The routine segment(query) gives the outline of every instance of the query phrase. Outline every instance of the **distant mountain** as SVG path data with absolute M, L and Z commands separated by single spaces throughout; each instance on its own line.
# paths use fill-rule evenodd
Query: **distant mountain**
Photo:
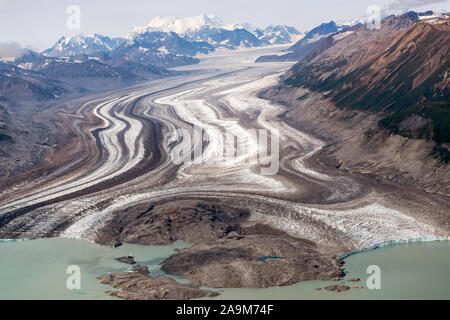
M 5 133 L 6 129 L 8 129 L 8 124 L 6 123 L 7 119 L 6 119 L 9 115 L 9 101 L 7 98 L 0 95 L 0 141 L 5 140 L 11 140 L 10 136 Z
M 308 32 L 303 38 L 291 47 L 288 49 L 295 52 L 299 52 L 303 48 L 309 45 L 318 41 L 323 38 L 325 38 L 337 32 L 341 29 L 334 21 L 328 23 L 324 23 Z
M 158 17 L 154 19 L 146 27 L 136 27 L 131 34 L 132 37 L 141 34 L 154 32 L 158 31 L 167 33 L 174 32 L 189 41 L 194 41 L 207 42 L 215 48 L 219 48 L 236 49 L 242 47 L 258 47 L 275 44 L 283 44 L 292 42 L 292 36 L 301 34 L 295 28 L 286 26 L 270 26 L 264 30 L 256 28 L 249 23 L 245 23 L 226 25 L 218 18 L 213 15 L 205 15 L 203 14 L 197 17 L 190 17 L 181 19 L 169 18 L 162 18 Z
M 1 64 L 3 82 L 0 94 L 6 97 L 19 100 L 34 100 L 39 101 L 52 99 L 64 92 L 96 91 L 102 89 L 113 88 L 151 78 L 156 78 L 173 74 L 165 69 L 124 56 L 112 56 L 102 51 L 91 56 L 84 54 L 68 57 L 49 57 L 27 49 L 21 57 L 12 62 Z M 21 86 L 26 91 L 22 98 L 20 90 Z
M 85 61 L 78 60 L 72 61 L 61 61 L 53 60 L 45 63 L 40 67 L 38 71 L 50 78 L 57 79 L 71 79 L 88 78 L 92 79 L 99 78 L 115 78 L 125 80 L 132 80 L 138 78 L 134 74 L 122 68 L 118 69 L 93 59 L 89 59 Z
M 234 49 L 266 46 L 270 45 L 290 43 L 301 34 L 295 28 L 287 26 L 270 26 L 265 29 L 256 28 L 248 23 L 225 25 L 220 19 L 213 15 L 202 15 L 195 17 L 189 17 L 181 19 L 155 17 L 147 26 L 137 27 L 125 38 L 112 38 L 96 34 L 86 36 L 82 34 L 68 37 L 63 37 L 41 54 L 49 58 L 76 57 L 82 55 L 97 57 L 105 54 L 111 57 L 127 57 L 129 61 L 142 63 L 156 67 L 173 67 L 197 63 L 200 61 L 195 57 L 198 53 L 208 54 L 219 48 Z
M 261 57 L 256 60 L 257 62 L 278 61 L 296 61 L 302 58 L 312 51 L 320 41 L 342 30 L 342 27 L 338 26 L 334 21 L 328 23 L 324 23 L 308 32 L 304 37 L 288 49 L 288 50 L 292 52 L 285 55 L 277 56 L 265 56 Z
M 210 44 L 213 48 L 221 48 L 234 49 L 240 47 L 258 47 L 266 44 L 261 41 L 250 31 L 239 25 L 229 26 L 225 26 L 221 20 L 215 16 L 203 14 L 197 17 L 189 17 L 181 19 L 169 18 L 162 18 L 158 17 L 153 19 L 148 26 L 135 28 L 131 35 L 133 37 L 143 34 L 156 32 L 175 33 L 179 35 L 188 41 L 195 42 L 204 42 Z M 249 27 L 248 23 L 246 26 Z
M 429 20 L 438 21 L 445 18 L 449 16 L 449 13 L 443 13 L 435 11 L 430 11 L 432 10 L 420 13 L 417 13 L 419 20 L 426 20 L 431 21 Z
M 437 151 L 446 161 L 450 160 L 450 151 L 442 145 L 450 144 L 450 84 L 448 76 L 450 72 L 450 17 L 410 12 L 399 16 L 390 16 L 384 19 L 380 30 L 370 30 L 365 26 L 358 26 L 352 31 L 348 31 L 346 37 L 335 36 L 327 47 L 309 53 L 294 66 L 283 80 L 285 85 L 305 88 L 322 93 L 339 108 L 358 110 L 380 114 L 384 117 L 379 123 L 380 127 L 385 128 L 394 133 L 415 139 L 428 139 L 437 143 Z
M 44 75 L 30 70 L 25 70 L 11 64 L 4 63 L 0 62 L 0 95 L 7 99 L 13 100 L 17 102 L 42 101 L 57 97 L 66 91 L 58 82 L 50 79 Z
M 31 70 L 35 71 L 39 69 L 39 67 L 47 61 L 53 60 L 55 58 L 50 58 L 31 50 L 25 50 L 22 56 L 19 57 L 14 60 L 14 64 L 21 69 L 26 70 Z
M 167 70 L 144 64 L 126 57 L 121 57 L 113 58 L 105 53 L 98 54 L 97 56 L 89 56 L 82 54 L 76 56 L 61 58 L 54 58 L 44 56 L 32 51 L 29 51 L 20 58 L 15 61 L 15 65 L 22 70 L 31 70 L 44 75 L 52 79 L 74 79 L 85 78 L 98 79 L 113 78 L 120 79 L 124 81 L 132 81 L 142 77 L 152 77 L 170 74 Z
M 149 29 L 142 33 L 135 32 L 130 35 L 128 39 L 113 39 L 99 35 L 89 36 L 80 35 L 61 39 L 51 48 L 42 53 L 45 57 L 54 58 L 61 58 L 74 57 L 85 55 L 96 57 L 103 55 L 107 55 L 111 57 L 127 57 L 132 60 L 158 67 L 171 67 L 197 63 L 200 61 L 192 57 L 199 53 L 208 53 L 214 51 L 214 47 L 208 43 L 196 41 L 189 41 L 173 32 L 152 31 Z
M 171 75 L 173 73 L 165 69 L 160 68 L 150 64 L 150 65 L 134 60 L 133 60 L 128 57 L 114 57 L 116 58 L 106 59 L 106 63 L 115 68 L 121 70 L 125 70 L 139 77 L 148 78 L 150 77 Z M 104 60 L 103 56 L 100 60 L 100 62 L 103 57 Z
M 188 17 L 180 19 L 175 18 L 171 17 L 157 17 L 151 20 L 151 21 L 147 26 L 141 27 L 135 27 L 135 28 L 131 35 L 141 34 L 144 33 L 158 31 L 169 33 L 174 32 L 182 36 L 189 36 L 201 30 L 206 27 L 213 28 L 220 28 L 223 26 L 223 22 L 219 18 L 214 15 L 209 15 L 201 14 L 200 16 L 194 17 Z
M 112 38 L 96 34 L 90 35 L 78 34 L 78 35 L 67 37 L 63 37 L 57 41 L 53 47 L 44 51 L 42 54 L 51 57 L 63 57 L 74 56 L 82 54 L 90 55 L 96 52 L 108 52 L 116 49 L 127 40 L 120 38 Z
M 265 28 L 267 29 L 261 30 L 260 29 L 253 31 L 259 39 L 264 42 L 272 45 L 283 44 L 288 44 L 292 42 L 295 36 L 299 36 L 301 34 L 296 28 L 283 25 L 272 25 Z
M 234 49 L 242 47 L 248 48 L 253 47 L 260 47 L 266 44 L 259 39 L 252 33 L 245 29 L 240 28 L 229 30 L 222 28 L 218 28 L 210 27 L 206 26 L 198 31 L 185 36 L 189 39 L 197 41 L 202 41 L 206 42 L 210 44 L 215 48 L 221 48 Z
M 171 67 L 197 63 L 200 61 L 192 57 L 199 53 L 209 53 L 214 51 L 214 47 L 206 42 L 194 41 L 190 41 L 181 37 L 176 33 L 172 32 L 152 31 L 148 31 L 143 33 L 134 33 L 130 40 L 111 53 L 112 57 L 126 56 L 133 60 L 148 64 L 154 65 L 160 67 Z
M 161 53 L 194 56 L 199 53 L 203 53 L 206 54 L 214 51 L 214 47 L 210 43 L 199 41 L 193 41 L 187 40 L 174 32 L 163 32 L 156 31 L 152 32 L 148 32 L 141 34 L 136 34 L 132 39 L 132 41 L 127 43 L 119 49 L 122 49 L 126 47 L 140 47 L 151 50 L 155 50 Z

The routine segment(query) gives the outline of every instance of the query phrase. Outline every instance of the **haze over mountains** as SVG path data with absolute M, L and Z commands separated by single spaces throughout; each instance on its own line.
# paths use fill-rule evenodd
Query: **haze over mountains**
M 250 23 L 228 25 L 224 25 L 221 20 L 213 15 L 201 15 L 196 17 L 190 17 L 182 19 L 155 17 L 147 26 L 137 27 L 124 38 L 111 38 L 99 35 L 80 35 L 62 38 L 51 48 L 43 52 L 44 55 L 53 57 L 72 56 L 83 54 L 91 55 L 100 52 L 110 52 L 113 56 L 127 54 L 126 48 L 135 47 L 146 52 L 150 51 L 154 54 L 158 53 L 162 62 L 171 55 L 194 56 L 198 53 L 209 53 L 218 48 L 234 49 L 241 48 L 257 47 L 275 44 L 286 44 L 292 42 L 301 33 L 293 27 L 281 26 L 270 26 L 265 29 L 254 28 Z M 197 61 L 192 59 L 191 64 Z
M 380 119 L 380 126 L 408 137 L 427 138 L 438 143 L 432 151 L 444 159 L 448 159 L 448 131 L 446 119 L 448 103 L 448 27 L 448 15 L 430 11 L 422 13 L 411 12 L 398 17 L 392 16 L 384 18 L 382 30 L 369 30 L 356 19 L 353 25 L 339 25 L 333 21 L 321 24 L 304 35 L 294 28 L 286 26 L 270 26 L 264 29 L 257 28 L 248 23 L 225 25 L 217 17 L 210 15 L 181 19 L 156 17 L 145 27 L 137 27 L 124 38 L 112 38 L 102 35 L 78 35 L 59 39 L 53 47 L 41 53 L 25 50 L 22 56 L 12 61 L 0 61 L 1 79 L 0 94 L 4 113 L 14 105 L 22 103 L 49 101 L 67 94 L 112 89 L 147 79 L 162 77 L 175 74 L 167 68 L 198 63 L 196 55 L 211 53 L 219 49 L 231 50 L 291 43 L 297 40 L 284 55 L 260 57 L 256 62 L 275 61 L 299 61 L 285 78 L 282 85 L 322 92 L 339 107 L 384 113 L 384 120 Z M 405 128 L 405 121 L 415 123 L 412 127 Z
M 201 16 L 181 19 L 156 17 L 145 27 L 137 27 L 124 38 L 113 38 L 100 34 L 88 35 L 80 34 L 59 39 L 53 46 L 40 54 L 26 48 L 21 56 L 12 61 L 4 61 L 2 65 L 4 81 L 1 95 L 21 101 L 38 101 L 58 96 L 60 92 L 80 91 L 113 88 L 145 79 L 169 75 L 174 73 L 164 69 L 198 63 L 197 54 L 208 54 L 220 48 L 232 50 L 243 48 L 258 47 L 289 43 L 301 35 L 299 31 L 292 27 L 282 26 L 270 26 L 263 30 L 247 24 L 224 25 L 221 20 L 212 15 L 199 15 Z
M 317 43 L 326 38 L 341 31 L 346 30 L 352 27 L 352 26 L 343 25 L 339 26 L 333 21 L 327 23 L 323 23 L 319 26 L 306 33 L 305 36 L 288 49 L 289 53 L 279 56 L 264 56 L 259 58 L 256 62 L 283 61 L 297 61 L 304 57 L 311 51 L 316 47 Z M 356 23 L 356 25 L 361 25 L 360 23 Z
M 116 89 L 143 81 L 178 74 L 166 68 L 195 64 L 199 62 L 196 54 L 207 54 L 219 49 L 234 50 L 240 48 L 247 48 L 289 43 L 301 35 L 294 27 L 278 26 L 271 26 L 264 30 L 254 27 L 247 23 L 226 26 L 217 18 L 211 15 L 202 15 L 184 19 L 164 18 L 155 18 L 147 26 L 137 27 L 124 38 L 112 38 L 105 35 L 80 35 L 62 37 L 50 48 L 40 53 L 27 49 L 21 49 L 19 45 L 9 51 L 14 53 L 14 58 L 0 59 L 0 141 L 2 145 L 0 155 L 10 162 L 8 167 L 17 168 L 17 172 L 33 167 L 48 143 L 44 127 L 40 130 L 25 129 L 37 127 L 30 123 L 29 111 L 51 103 L 90 93 Z M 5 177 L 15 171 L 10 171 Z M 33 154 L 28 154 L 31 149 Z

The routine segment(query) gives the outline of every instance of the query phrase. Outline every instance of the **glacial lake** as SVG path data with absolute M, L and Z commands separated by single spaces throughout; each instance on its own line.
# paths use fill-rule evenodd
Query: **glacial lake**
M 101 284 L 95 277 L 110 272 L 122 272 L 128 270 L 129 266 L 115 261 L 116 257 L 124 256 L 130 254 L 134 256 L 138 264 L 147 265 L 152 275 L 164 275 L 158 264 L 172 254 L 174 249 L 186 247 L 185 243 L 179 241 L 170 246 L 156 246 L 124 245 L 117 248 L 103 247 L 88 241 L 56 238 L 27 241 L 0 241 L 0 299 L 113 299 L 104 293 L 112 288 Z M 316 281 L 303 282 L 289 287 L 275 287 L 264 289 L 231 289 L 217 290 L 222 294 L 217 299 L 258 300 L 291 299 L 450 299 L 450 241 L 429 242 L 393 245 L 349 256 L 345 260 L 346 278 L 342 281 L 332 281 L 328 282 Z M 353 288 L 349 291 L 338 293 L 315 289 L 344 282 L 350 287 L 361 286 L 366 287 L 366 280 L 370 275 L 366 273 L 367 267 L 374 265 L 379 266 L 381 271 L 381 290 L 373 290 Z M 81 272 L 81 290 L 67 290 L 66 281 L 70 275 L 65 272 L 70 265 L 79 265 Z M 356 283 L 345 281 L 354 278 L 359 278 L 363 281 Z

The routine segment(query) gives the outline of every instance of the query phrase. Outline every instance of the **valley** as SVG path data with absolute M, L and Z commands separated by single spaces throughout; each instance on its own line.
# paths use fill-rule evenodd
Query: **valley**
M 154 247 L 186 243 L 160 260 L 156 277 L 141 264 L 130 271 L 97 275 L 99 281 L 119 290 L 107 291 L 110 296 L 125 299 L 189 299 L 218 296 L 217 288 L 254 289 L 291 286 L 306 281 L 342 281 L 346 274 L 343 257 L 389 243 L 407 243 L 413 241 L 449 240 L 450 232 L 448 149 L 448 54 L 449 16 L 411 13 L 383 18 L 380 30 L 370 30 L 362 24 L 339 25 L 334 22 L 324 23 L 302 36 L 294 27 L 270 26 L 262 30 L 248 25 L 226 25 L 211 15 L 183 19 L 155 18 L 146 27 L 136 27 L 126 38 L 111 38 L 99 35 L 63 37 L 53 47 L 39 54 L 28 49 L 13 62 L 1 62 L 0 113 L 0 239 L 48 239 L 68 239 L 89 240 L 110 250 L 131 245 Z M 180 162 L 173 157 L 184 151 Z M 265 138 L 252 133 L 265 131 Z
M 337 256 L 391 240 L 449 236 L 447 201 L 438 195 L 426 195 L 412 187 L 404 188 L 386 183 L 375 183 L 367 176 L 349 172 L 344 174 L 334 167 L 315 161 L 315 155 L 326 146 L 324 142 L 283 121 L 284 106 L 257 97 L 260 91 L 275 84 L 281 74 L 293 65 L 288 62 L 265 63 L 255 64 L 251 61 L 263 53 L 283 49 L 274 47 L 266 49 L 248 49 L 228 54 L 208 55 L 199 65 L 177 68 L 187 74 L 147 82 L 103 96 L 88 97 L 68 103 L 63 109 L 53 109 L 73 131 L 73 138 L 54 150 L 47 166 L 35 169 L 40 179 L 32 175 L 4 188 L 0 196 L 0 230 L 2 238 L 25 238 L 60 237 L 89 239 L 101 244 L 130 243 L 152 245 L 169 244 L 177 240 L 187 241 L 192 247 L 174 255 L 162 264 L 163 271 L 190 279 L 198 286 L 221 287 L 262 287 L 291 284 L 306 280 L 332 280 L 341 274 Z M 178 127 L 192 131 L 192 124 L 200 125 L 211 139 L 204 147 L 203 157 L 213 157 L 225 128 L 240 136 L 249 128 L 278 128 L 280 138 L 280 170 L 276 176 L 260 175 L 257 162 L 244 167 L 231 164 L 209 165 L 207 161 L 196 161 L 176 166 L 171 160 L 170 152 L 174 145 L 174 132 Z M 257 259 L 262 256 L 290 258 L 285 261 L 272 260 L 262 264 Z M 255 148 L 245 148 L 248 159 Z M 216 257 L 205 264 L 204 258 Z M 274 271 L 283 268 L 282 276 Z M 249 270 L 241 274 L 235 270 Z

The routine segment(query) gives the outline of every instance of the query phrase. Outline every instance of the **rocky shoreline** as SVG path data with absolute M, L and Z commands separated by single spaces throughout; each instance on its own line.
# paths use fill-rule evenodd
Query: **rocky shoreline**
M 159 245 L 170 244 L 181 239 L 191 246 L 176 252 L 161 263 L 161 269 L 169 275 L 175 275 L 191 281 L 188 285 L 179 283 L 168 277 L 153 277 L 145 272 L 145 267 L 134 265 L 134 271 L 104 275 L 98 278 L 102 283 L 109 284 L 120 291 L 109 291 L 107 294 L 125 299 L 188 299 L 213 296 L 218 292 L 201 290 L 200 287 L 221 288 L 265 288 L 273 286 L 288 286 L 302 281 L 315 280 L 339 280 L 344 274 L 342 267 L 343 263 L 338 256 L 323 250 L 310 241 L 294 238 L 282 232 L 265 225 L 249 223 L 247 212 L 231 207 L 219 206 L 211 203 L 188 200 L 157 204 L 147 207 L 137 206 L 110 219 L 98 230 L 96 243 L 112 246 L 117 243 L 129 243 L 151 245 Z
M 202 290 L 190 285 L 184 285 L 169 277 L 164 276 L 154 277 L 149 274 L 147 267 L 143 266 L 139 266 L 131 272 L 108 274 L 98 277 L 102 284 L 107 284 L 119 290 L 106 292 L 108 295 L 124 299 L 133 300 L 150 300 L 173 299 L 180 299 L 182 300 L 205 297 L 211 297 L 219 295 L 216 291 Z

